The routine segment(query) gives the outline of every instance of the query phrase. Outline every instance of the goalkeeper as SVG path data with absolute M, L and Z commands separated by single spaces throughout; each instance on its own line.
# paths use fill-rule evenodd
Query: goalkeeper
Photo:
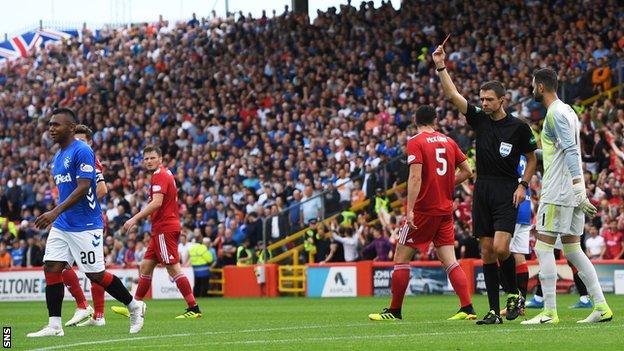
M 559 99 L 557 93 L 557 73 L 548 67 L 535 71 L 533 79 L 533 93 L 536 101 L 543 103 L 547 110 L 541 137 L 544 172 L 537 221 L 538 234 L 535 249 L 539 261 L 540 275 L 544 300 L 544 310 L 534 318 L 521 322 L 524 324 L 559 323 L 556 307 L 556 290 L 557 270 L 554 254 L 554 245 L 557 237 L 561 236 L 565 256 L 578 270 L 580 277 L 587 287 L 594 301 L 594 309 L 588 317 L 577 323 L 590 323 L 611 321 L 613 313 L 607 304 L 594 267 L 581 248 L 580 239 L 583 232 L 585 215 L 591 218 L 598 212 L 588 199 L 581 169 L 579 126 L 580 122 L 574 110 Z

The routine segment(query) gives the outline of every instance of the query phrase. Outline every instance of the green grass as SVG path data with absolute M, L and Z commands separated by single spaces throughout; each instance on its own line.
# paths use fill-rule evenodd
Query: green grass
M 404 320 L 396 322 L 372 322 L 367 320 L 367 313 L 377 312 L 388 304 L 388 298 L 344 298 L 322 299 L 294 298 L 260 299 L 203 299 L 199 301 L 205 316 L 198 320 L 174 320 L 173 317 L 183 312 L 184 304 L 181 300 L 165 300 L 149 301 L 145 326 L 137 336 L 128 335 L 128 320 L 112 313 L 109 309 L 113 302 L 107 302 L 106 317 L 107 325 L 103 328 L 64 328 L 66 336 L 58 338 L 25 339 L 26 334 L 37 330 L 47 323 L 46 303 L 8 302 L 0 303 L 0 325 L 12 327 L 14 349 L 28 349 L 43 348 L 63 350 L 263 350 L 450 350 L 570 350 L 591 349 L 603 351 L 624 349 L 620 333 L 623 329 L 624 296 L 607 296 L 616 318 L 610 323 L 579 325 L 574 322 L 586 317 L 591 310 L 570 310 L 566 307 L 573 303 L 577 296 L 558 296 L 560 324 L 554 325 L 522 326 L 518 320 L 494 326 L 477 326 L 471 321 L 452 322 L 444 320 L 456 311 L 456 296 L 429 296 L 407 297 L 403 311 Z M 475 295 L 475 305 L 480 317 L 486 312 L 486 297 Z M 63 322 L 67 321 L 73 312 L 74 304 L 66 301 L 64 305 Z M 537 310 L 528 310 L 529 317 L 537 314 Z

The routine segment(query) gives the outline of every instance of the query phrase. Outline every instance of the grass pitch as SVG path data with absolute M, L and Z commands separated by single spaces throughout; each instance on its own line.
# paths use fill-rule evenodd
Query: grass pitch
M 12 349 L 75 350 L 289 350 L 486 350 L 624 350 L 624 340 L 621 336 L 624 325 L 624 296 L 607 295 L 607 299 L 615 315 L 613 322 L 580 326 L 575 322 L 586 317 L 591 310 L 571 310 L 566 307 L 575 302 L 577 296 L 567 295 L 558 297 L 560 323 L 556 325 L 522 326 L 519 322 L 522 318 L 502 325 L 478 326 L 472 321 L 446 321 L 457 309 L 457 298 L 453 296 L 426 296 L 406 297 L 402 321 L 390 322 L 370 322 L 366 314 L 379 311 L 389 303 L 389 298 L 324 298 L 227 299 L 215 298 L 198 300 L 204 316 L 197 320 L 174 320 L 175 316 L 185 311 L 183 300 L 162 300 L 148 301 L 145 326 L 138 335 L 128 335 L 129 321 L 109 311 L 114 301 L 106 301 L 106 327 L 64 328 L 65 337 L 26 339 L 25 334 L 38 330 L 47 323 L 47 312 L 44 302 L 0 302 L 0 325 L 12 327 Z M 474 296 L 476 307 L 480 318 L 486 311 L 487 302 L 485 296 Z M 66 300 L 63 311 L 63 323 L 71 317 L 75 304 Z M 529 318 L 537 314 L 538 310 L 527 310 Z

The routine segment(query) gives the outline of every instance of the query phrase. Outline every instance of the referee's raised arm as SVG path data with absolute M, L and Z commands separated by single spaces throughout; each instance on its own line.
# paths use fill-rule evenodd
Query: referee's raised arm
M 445 66 L 445 53 L 442 45 L 439 45 L 436 49 L 432 54 L 437 73 L 439 77 L 445 94 L 450 100 L 453 105 L 455 105 L 462 114 L 466 114 L 468 109 L 468 104 L 466 99 L 460 94 L 452 81 L 450 76 Z

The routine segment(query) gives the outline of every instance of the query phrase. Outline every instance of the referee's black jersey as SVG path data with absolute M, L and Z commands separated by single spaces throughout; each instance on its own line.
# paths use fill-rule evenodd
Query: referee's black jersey
M 523 121 L 508 114 L 505 118 L 497 121 L 492 120 L 482 109 L 468 103 L 466 116 L 468 124 L 473 128 L 476 134 L 476 169 L 477 179 L 508 179 L 517 182 L 519 176 L 517 171 L 521 155 L 536 150 L 536 141 L 529 126 Z

